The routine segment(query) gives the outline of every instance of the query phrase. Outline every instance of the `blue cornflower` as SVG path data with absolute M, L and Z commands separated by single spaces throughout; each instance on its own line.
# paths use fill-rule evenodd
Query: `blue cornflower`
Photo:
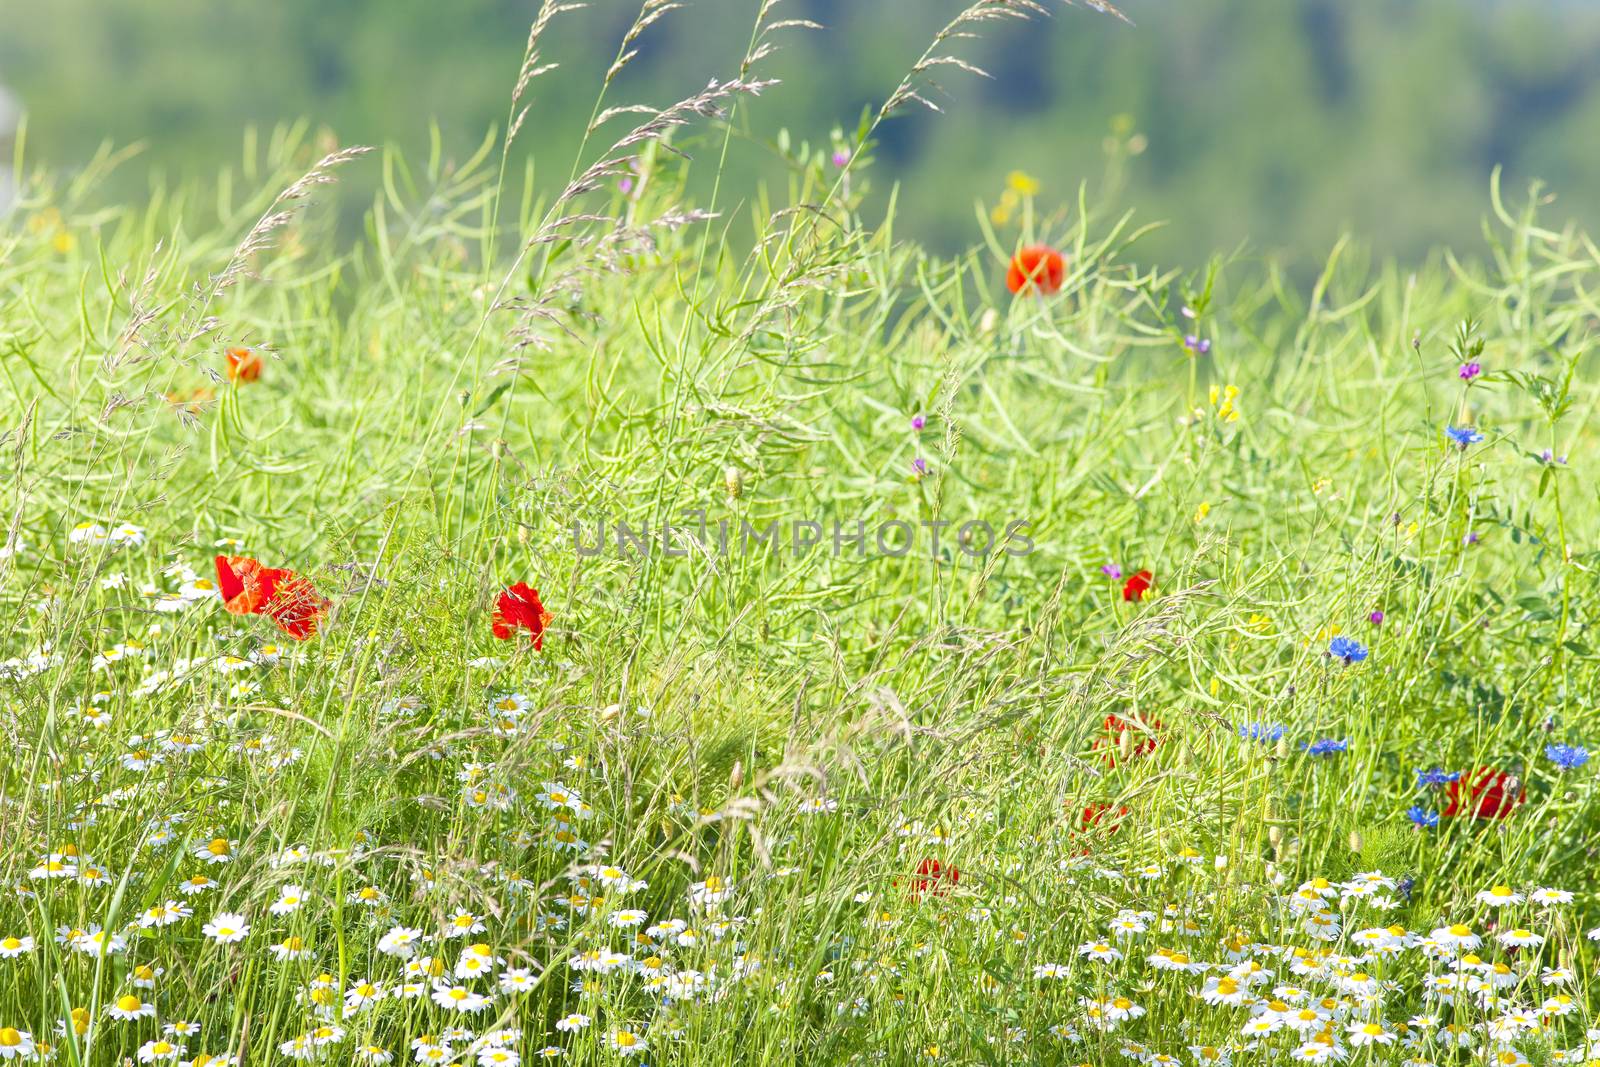
M 1567 744 L 1549 744 L 1545 750 L 1545 754 L 1561 771 L 1570 771 L 1582 766 L 1589 761 L 1590 754 L 1585 747 Z
M 1462 772 L 1449 772 L 1436 768 L 1417 772 L 1417 784 L 1419 788 L 1431 786 L 1435 787 L 1445 785 L 1460 779 Z
M 1286 727 L 1280 724 L 1272 724 L 1256 722 L 1240 726 L 1238 731 L 1241 738 L 1265 743 L 1275 743 L 1284 737 L 1286 733 Z
M 1322 738 L 1307 744 L 1302 742 L 1302 748 L 1311 756 L 1330 756 L 1347 751 L 1350 743 L 1349 739 L 1342 739 Z
M 1409 820 L 1420 829 L 1429 829 L 1437 826 L 1440 820 L 1440 815 L 1436 812 L 1417 806 L 1413 806 L 1405 812 Z
M 1452 427 L 1446 429 L 1447 435 L 1458 448 L 1464 451 L 1471 445 L 1481 442 L 1484 438 L 1481 433 L 1470 427 Z
M 1328 650 L 1329 655 L 1343 660 L 1348 665 L 1362 661 L 1368 656 L 1368 650 L 1358 642 L 1351 638 L 1342 635 L 1334 637 L 1330 643 Z
M 1262 722 L 1255 722 L 1242 725 L 1239 729 L 1239 734 L 1243 739 L 1265 742 L 1276 742 L 1286 735 L 1286 727 L 1282 725 Z

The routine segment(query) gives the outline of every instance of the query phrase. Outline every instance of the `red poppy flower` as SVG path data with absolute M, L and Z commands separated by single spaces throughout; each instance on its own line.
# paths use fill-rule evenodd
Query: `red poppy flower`
M 241 348 L 227 348 L 225 355 L 228 365 L 228 375 L 231 380 L 238 382 L 258 381 L 263 369 L 263 363 L 261 357 L 253 349 Z
M 1123 596 L 1125 601 L 1137 602 L 1141 600 L 1144 593 L 1150 589 L 1153 583 L 1153 573 L 1148 570 L 1141 570 L 1128 579 L 1123 588 Z
M 1505 819 L 1526 800 L 1526 793 L 1520 782 L 1507 772 L 1487 767 L 1481 767 L 1465 773 L 1455 781 L 1448 783 L 1445 789 L 1446 803 L 1441 813 L 1445 817 L 1470 817 L 1478 819 Z
M 1130 720 L 1113 713 L 1107 715 L 1103 724 L 1110 737 L 1097 738 L 1091 747 L 1096 750 L 1105 749 L 1101 759 L 1109 767 L 1115 768 L 1122 747 L 1123 735 L 1128 735 L 1129 746 L 1128 755 L 1138 757 L 1146 756 L 1154 751 L 1159 742 L 1159 732 L 1164 727 L 1160 720 Z
M 1006 285 L 1013 294 L 1030 293 L 1045 295 L 1057 293 L 1065 280 L 1066 261 L 1061 253 L 1047 246 L 1037 245 L 1022 248 L 1012 257 L 1007 274 Z
M 254 558 L 238 556 L 231 557 L 217 556 L 215 560 L 219 586 L 225 609 L 233 614 L 265 614 L 286 633 L 298 640 L 303 640 L 315 633 L 321 616 L 328 609 L 329 601 L 318 594 L 310 581 L 291 570 L 265 567 Z
M 1114 810 L 1109 804 L 1092 804 L 1084 807 L 1080 820 L 1080 829 L 1086 831 L 1094 829 L 1106 835 L 1114 834 L 1120 827 L 1122 818 L 1129 814 L 1129 808 L 1121 805 Z M 1110 819 L 1105 817 L 1114 811 Z
M 542 636 L 552 616 L 542 604 L 537 590 L 530 587 L 525 583 L 519 582 L 509 587 L 500 594 L 492 620 L 492 631 L 495 637 L 502 640 L 511 638 L 518 628 L 525 629 L 530 633 L 534 650 L 542 650 Z
M 951 888 L 959 882 L 960 871 L 952 865 L 947 867 L 936 859 L 924 858 L 919 865 L 916 872 L 919 877 L 913 883 L 914 895 L 920 896 L 931 892 L 934 896 L 942 896 L 948 894 Z

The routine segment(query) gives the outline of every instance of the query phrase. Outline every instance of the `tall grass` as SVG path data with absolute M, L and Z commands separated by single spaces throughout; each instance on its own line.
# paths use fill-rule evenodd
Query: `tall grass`
M 1373 265 L 1347 240 L 1304 294 L 1266 263 L 1234 258 L 1185 272 L 1140 263 L 1138 223 L 1047 185 L 1004 227 L 979 212 L 971 254 L 930 258 L 865 206 L 876 132 L 981 21 L 1034 8 L 985 0 L 960 15 L 843 151 L 790 144 L 791 188 L 687 201 L 683 179 L 742 144 L 739 107 L 763 90 L 762 59 L 796 25 L 763 4 L 735 73 L 676 105 L 636 110 L 608 97 L 641 32 L 674 6 L 646 0 L 605 78 L 583 153 L 554 193 L 514 165 L 546 27 L 566 6 L 547 3 L 533 27 L 503 133 L 468 159 L 411 161 L 276 130 L 211 190 L 159 190 L 146 205 L 94 206 L 105 154 L 72 179 L 30 170 L 0 234 L 6 553 L 0 564 L 6 729 L 2 930 L 35 946 L 0 962 L 0 1056 L 11 1027 L 70 1063 L 209 1056 L 359 1060 L 365 1045 L 430 1062 L 533 1060 L 547 1047 L 583 1064 L 644 1052 L 648 1062 L 1096 1062 L 1213 1046 L 1263 1060 L 1287 1053 L 1190 995 L 1201 982 L 1145 966 L 1143 946 L 1110 968 L 1079 956 L 1120 909 L 1149 910 L 1150 937 L 1221 969 L 1308 933 L 1283 899 L 1300 879 L 1384 871 L 1393 922 L 1424 935 L 1443 917 L 1489 932 L 1474 893 L 1496 882 L 1579 890 L 1576 909 L 1538 918 L 1546 946 L 1511 957 L 1531 1006 L 1543 995 L 1532 957 L 1578 970 L 1579 1015 L 1547 1015 L 1514 1046 L 1540 1058 L 1574 1045 L 1592 1004 L 1584 929 L 1598 827 L 1589 770 L 1557 771 L 1545 746 L 1590 739 L 1597 660 L 1592 644 L 1595 244 L 1492 188 L 1489 260 Z M 219 551 L 303 571 L 333 603 L 317 637 L 299 645 L 198 587 Z M 1416 771 L 1502 769 L 1528 797 L 1501 819 L 1455 818 L 1418 830 L 1405 811 L 1444 807 Z M 1389 964 L 1378 1005 L 1340 990 L 1339 1021 L 1421 1013 L 1430 961 L 1417 950 Z M 497 594 L 526 579 L 554 613 L 542 652 L 489 634 Z M 384 188 L 355 244 L 339 244 L 327 200 L 340 167 L 380 167 Z M 1001 281 L 1014 248 L 1039 241 L 1067 254 L 1059 293 L 1012 296 Z M 434 1002 L 434 985 L 478 942 L 493 956 L 476 1013 Z M 1099 1028 L 1083 1002 L 1125 989 L 1149 1012 L 1119 1029 Z M 1353 959 L 1359 898 L 1350 893 L 1326 948 Z M 265 357 L 259 381 L 230 380 L 222 353 L 239 346 Z M 915 528 L 912 552 L 880 551 L 875 531 L 897 520 Z M 249 921 L 249 936 L 224 944 L 201 928 L 224 912 Z M 1109 567 L 1154 573 L 1151 593 L 1127 600 Z M 971 521 L 1029 524 L 985 553 Z M 1432 1037 L 1359 1055 L 1453 1056 Z M 1371 656 L 1347 666 L 1327 653 L 1333 636 L 1357 637 Z M 422 932 L 410 962 L 379 940 L 396 926 Z M 1452 1018 L 1476 1026 L 1510 1008 L 1467 999 Z M 615 542 L 616 522 L 656 535 L 652 552 Z M 784 543 L 757 551 L 740 534 L 771 523 Z M 156 1013 L 124 1022 L 107 1013 L 130 995 Z M 1476 427 L 1484 440 L 1459 448 L 1445 427 Z M 1339 958 L 1305 984 L 1347 982 Z M 193 916 L 139 921 L 174 900 Z M 587 970 L 586 951 L 634 961 Z M 1513 1047 L 1474 1030 L 1477 1054 Z

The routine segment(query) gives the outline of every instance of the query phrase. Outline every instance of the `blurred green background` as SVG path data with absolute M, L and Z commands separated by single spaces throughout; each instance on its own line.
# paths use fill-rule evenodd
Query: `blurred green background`
M 1433 244 L 1475 245 L 1492 167 L 1503 163 L 1511 190 L 1542 177 L 1559 197 L 1550 217 L 1596 224 L 1600 206 L 1600 2 L 1572 0 L 1123 0 L 1134 28 L 1082 8 L 1057 7 L 1047 22 L 994 24 L 955 51 L 995 75 L 985 82 L 946 67 L 932 96 L 945 114 L 912 113 L 885 127 L 870 180 L 878 212 L 898 185 L 898 233 L 949 251 L 979 238 L 975 201 L 992 207 L 1014 168 L 1038 178 L 1045 207 L 1072 200 L 1082 180 L 1096 197 L 1170 224 L 1145 244 L 1145 256 L 1185 264 L 1239 245 L 1301 261 L 1317 258 L 1348 227 L 1382 253 L 1416 260 Z M 205 176 L 239 159 L 245 126 L 308 116 L 347 143 L 389 144 L 425 152 L 430 120 L 440 122 L 450 152 L 466 154 L 492 123 L 503 123 L 535 0 L 5 0 L 0 5 L 0 80 L 27 110 L 29 162 L 70 170 L 104 141 L 144 146 L 103 195 L 138 195 L 157 173 L 171 179 Z M 783 16 L 817 19 L 825 31 L 790 31 L 765 71 L 784 82 L 744 110 L 725 188 L 753 209 L 754 177 L 782 178 L 769 142 L 780 127 L 815 145 L 883 99 L 941 24 L 961 7 L 957 0 L 784 0 Z M 621 0 L 594 0 L 586 10 L 557 19 L 544 50 L 562 68 L 535 84 L 536 107 L 521 141 L 550 181 L 563 180 L 602 74 L 637 7 Z M 667 103 L 737 71 L 754 19 L 756 0 L 691 0 L 646 32 L 610 103 Z M 714 147 L 695 164 L 704 179 L 718 156 Z

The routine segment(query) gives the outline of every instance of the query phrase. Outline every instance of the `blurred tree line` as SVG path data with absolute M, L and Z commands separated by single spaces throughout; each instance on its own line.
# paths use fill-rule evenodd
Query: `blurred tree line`
M 1505 164 L 1510 188 L 1542 177 L 1561 195 L 1556 214 L 1600 223 L 1600 205 L 1582 195 L 1600 181 L 1600 4 L 1565 0 L 1122 0 L 1135 28 L 1080 8 L 1060 8 L 1047 23 L 997 24 L 955 51 L 994 75 L 980 81 L 945 67 L 931 96 L 946 112 L 908 114 L 884 128 L 872 177 L 877 205 L 898 182 L 901 232 L 950 250 L 977 238 L 977 201 L 993 206 L 1013 168 L 1039 179 L 1044 206 L 1074 200 L 1077 187 L 1170 224 L 1147 241 L 1147 256 L 1187 262 L 1236 245 L 1314 259 L 1348 226 L 1383 252 L 1413 258 L 1434 242 L 1474 240 L 1492 166 Z M 144 143 L 144 153 L 122 170 L 120 195 L 149 183 L 149 172 L 201 177 L 239 159 L 243 127 L 305 116 L 329 126 L 343 143 L 390 143 L 421 152 L 437 119 L 453 152 L 467 153 L 492 123 L 502 122 L 536 0 L 174 0 L 132 5 L 102 0 L 8 0 L 0 6 L 0 77 L 28 110 L 31 160 L 69 168 L 103 141 Z M 825 32 L 790 32 L 766 72 L 784 82 L 742 111 L 729 188 L 748 196 L 754 177 L 781 179 L 781 164 L 768 141 L 780 126 L 816 146 L 884 98 L 960 0 L 785 0 L 783 16 L 816 18 Z M 552 182 L 563 179 L 602 75 L 637 7 L 631 0 L 592 0 L 588 9 L 557 20 L 543 50 L 561 69 L 535 83 L 536 106 L 521 142 Z M 693 0 L 652 27 L 608 102 L 666 103 L 735 73 L 749 37 L 757 0 Z

